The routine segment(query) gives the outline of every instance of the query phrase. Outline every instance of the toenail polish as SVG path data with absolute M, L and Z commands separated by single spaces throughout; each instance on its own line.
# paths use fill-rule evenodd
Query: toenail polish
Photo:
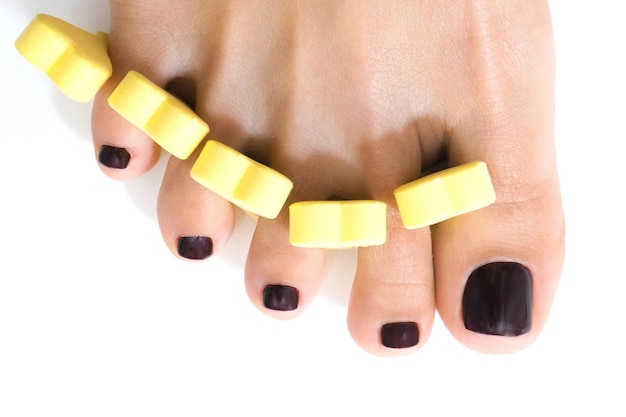
M 419 329 L 417 323 L 413 322 L 399 322 L 395 323 L 389 323 L 382 326 L 380 333 L 382 345 L 389 348 L 398 349 L 413 347 L 419 343 Z
M 290 311 L 294 310 L 298 307 L 299 299 L 299 291 L 294 287 L 282 285 L 269 285 L 265 287 L 263 294 L 263 302 L 265 307 L 272 310 L 281 311 Z
M 98 157 L 98 161 L 103 165 L 110 168 L 117 169 L 125 169 L 130 161 L 130 155 L 126 149 L 105 145 L 103 145 L 100 150 Z
M 202 260 L 207 258 L 213 254 L 213 243 L 211 239 L 207 237 L 195 236 L 191 236 L 189 237 L 180 237 L 178 241 L 178 254 L 182 257 L 193 260 Z
M 532 304 L 532 283 L 530 271 L 525 266 L 512 262 L 495 262 L 478 267 L 468 278 L 463 296 L 462 306 L 464 325 L 468 330 L 483 334 L 503 336 L 518 336 L 527 333 L 531 328 Z

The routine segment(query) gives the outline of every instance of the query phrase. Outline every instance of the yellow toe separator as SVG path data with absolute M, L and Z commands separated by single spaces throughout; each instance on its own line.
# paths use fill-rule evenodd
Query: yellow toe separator
M 409 229 L 414 229 L 431 225 L 487 206 L 493 203 L 496 197 L 486 164 L 482 162 L 473 162 L 440 171 L 404 185 L 396 189 L 394 193 L 404 226 Z
M 179 99 L 164 90 L 142 75 L 135 71 L 130 71 L 112 93 L 108 100 L 109 105 L 123 117 L 148 135 L 161 147 L 179 159 L 187 159 L 209 132 L 209 126 Z
M 378 201 L 364 200 L 355 201 L 309 201 L 294 203 L 289 207 L 290 219 L 290 243 L 295 246 L 303 247 L 335 249 L 379 245 L 386 242 L 386 204 Z
M 112 66 L 107 51 L 108 36 L 104 33 L 100 32 L 92 34 L 55 17 L 39 13 L 25 29 L 15 42 L 15 46 L 22 56 L 35 67 L 47 74 L 57 87 L 70 98 L 82 102 L 86 102 L 92 99 L 105 82 L 112 76 Z
M 277 217 L 293 187 L 293 183 L 288 178 L 274 170 L 253 160 L 233 149 L 217 141 L 209 140 L 206 144 L 192 168 L 190 174 L 193 179 L 215 193 L 248 212 L 271 220 Z

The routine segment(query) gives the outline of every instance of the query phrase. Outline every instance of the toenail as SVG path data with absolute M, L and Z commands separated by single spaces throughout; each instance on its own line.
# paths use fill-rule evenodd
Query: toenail
M 389 348 L 399 349 L 412 347 L 419 343 L 419 329 L 417 323 L 413 322 L 399 322 L 395 323 L 390 323 L 383 325 L 380 332 L 382 345 Z
M 263 295 L 263 302 L 265 307 L 272 310 L 281 311 L 290 311 L 294 310 L 298 307 L 299 299 L 299 293 L 297 289 L 291 286 L 277 285 L 269 285 L 265 287 Z
M 124 169 L 127 167 L 130 160 L 130 156 L 129 152 L 125 149 L 106 145 L 103 145 L 100 150 L 98 157 L 98 161 L 103 165 L 110 168 L 117 169 Z
M 213 243 L 211 239 L 207 237 L 195 236 L 189 237 L 180 237 L 178 241 L 178 253 L 181 257 L 193 260 L 202 260 L 207 258 L 213 254 Z
M 468 330 L 484 334 L 503 336 L 518 336 L 527 333 L 531 327 L 532 303 L 532 285 L 530 271 L 525 267 L 517 263 L 509 262 L 496 262 L 481 266 L 470 275 L 467 281 L 463 297 L 463 318 L 465 326 Z

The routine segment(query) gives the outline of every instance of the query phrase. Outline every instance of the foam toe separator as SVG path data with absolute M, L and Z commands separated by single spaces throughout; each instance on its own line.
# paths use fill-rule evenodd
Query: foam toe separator
M 347 201 L 311 201 L 299 202 L 291 204 L 289 209 L 290 217 L 290 243 L 295 246 L 301 247 L 335 249 L 372 246 L 386 243 L 386 203 L 370 200 L 349 200 Z
M 16 48 L 25 59 L 34 66 L 45 73 L 61 91 L 69 97 L 80 102 L 86 102 L 92 99 L 106 81 L 112 76 L 112 66 L 107 52 L 108 40 L 108 34 L 101 32 L 92 34 L 53 16 L 38 14 L 25 29 L 15 42 Z
M 208 140 L 192 168 L 190 174 L 193 179 L 207 188 L 245 211 L 255 215 L 270 219 L 276 219 L 293 187 L 292 181 L 278 172 L 264 165 L 217 141 Z
M 130 71 L 115 89 L 108 99 L 109 106 L 135 126 L 144 132 L 166 151 L 182 160 L 187 159 L 194 151 L 209 132 L 209 126 L 191 109 L 183 102 L 157 85 L 141 74 L 135 71 Z
M 496 196 L 486 164 L 480 161 L 468 163 L 429 175 L 395 189 L 394 193 L 404 226 L 410 230 L 435 224 L 463 214 L 483 208 L 495 202 Z

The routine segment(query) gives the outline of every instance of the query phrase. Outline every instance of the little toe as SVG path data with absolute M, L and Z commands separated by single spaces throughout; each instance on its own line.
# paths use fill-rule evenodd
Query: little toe
M 390 207 L 388 239 L 384 245 L 360 248 L 356 274 L 352 289 L 348 314 L 348 326 L 353 338 L 364 350 L 379 356 L 395 356 L 410 353 L 422 347 L 430 335 L 434 318 L 435 307 L 434 284 L 429 229 L 407 230 L 402 228 L 397 210 Z
M 133 2 L 111 2 L 111 29 L 109 39 L 109 54 L 113 67 L 113 74 L 95 97 L 92 114 L 92 133 L 96 157 L 102 171 L 111 178 L 123 180 L 133 178 L 143 174 L 152 168 L 159 160 L 161 149 L 153 140 L 115 111 L 108 103 L 108 99 L 130 70 L 139 72 L 158 86 L 168 90 L 174 80 L 175 85 L 185 84 L 195 88 L 194 82 L 185 83 L 175 82 L 179 80 L 193 79 L 198 63 L 190 57 L 186 49 L 177 44 L 180 40 L 166 37 L 173 23 L 156 12 L 159 8 L 157 4 L 151 5 Z M 194 107 L 195 91 L 191 91 L 180 97 L 192 108 Z M 155 10 L 146 14 L 146 8 Z M 145 19 L 136 19 L 139 14 Z M 182 33 L 179 39 L 186 39 Z
M 92 113 L 92 133 L 96 158 L 102 171 L 111 178 L 121 180 L 130 179 L 142 175 L 153 167 L 159 159 L 160 149 L 150 138 L 112 109 L 106 101 L 118 83 L 120 77 L 114 77 L 107 82 L 95 97 Z
M 162 235 L 168 247 L 174 255 L 186 260 L 201 261 L 209 258 L 212 254 L 220 251 L 228 241 L 234 228 L 235 220 L 234 209 L 230 203 L 202 186 L 191 178 L 189 172 L 195 158 L 194 154 L 190 159 L 183 161 L 171 157 L 165 172 L 160 191 L 157 208 L 159 223 Z

